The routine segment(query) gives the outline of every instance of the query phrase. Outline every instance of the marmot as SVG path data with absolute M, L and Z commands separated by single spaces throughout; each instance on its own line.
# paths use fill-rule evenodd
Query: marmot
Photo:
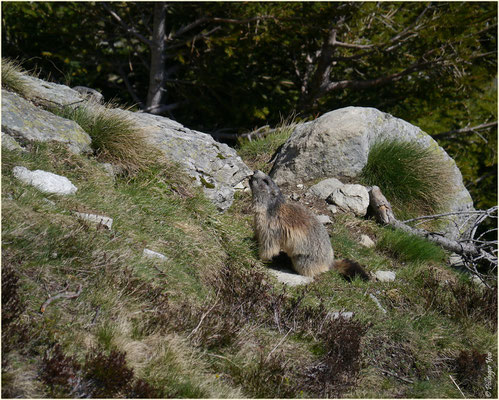
M 334 255 L 329 236 L 324 226 L 317 219 L 314 214 L 302 206 L 287 201 L 274 181 L 266 174 L 257 169 L 249 181 L 250 187 L 252 191 L 254 214 L 255 231 L 259 245 L 259 255 L 262 260 L 268 260 L 284 251 L 291 259 L 295 271 L 304 276 L 313 277 L 332 268 L 338 270 L 345 278 L 350 279 L 357 275 L 368 281 L 369 276 L 359 264 L 350 260 L 334 261 Z

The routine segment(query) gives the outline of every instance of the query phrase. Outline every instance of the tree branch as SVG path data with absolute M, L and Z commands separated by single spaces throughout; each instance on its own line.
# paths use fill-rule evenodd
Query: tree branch
M 434 138 L 449 138 L 456 134 L 461 134 L 468 133 L 483 129 L 488 129 L 497 126 L 498 122 L 494 120 L 494 122 L 482 124 L 472 127 L 468 127 L 439 133 L 432 135 L 430 135 Z
M 125 30 L 126 31 L 134 36 L 148 46 L 151 47 L 153 46 L 153 42 L 138 32 L 133 28 L 129 26 L 123 21 L 119 15 L 114 12 L 107 4 L 108 3 L 103 2 L 102 4 L 106 11 L 108 11 L 111 15 Z

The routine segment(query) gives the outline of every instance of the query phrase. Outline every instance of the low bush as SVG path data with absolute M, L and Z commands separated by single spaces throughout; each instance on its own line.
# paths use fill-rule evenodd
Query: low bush
M 416 142 L 409 142 L 396 139 L 376 141 L 370 149 L 367 163 L 361 173 L 361 181 L 367 185 L 377 185 L 392 205 L 395 213 L 398 217 L 402 218 L 425 214 L 432 214 L 444 210 L 452 193 L 451 173 L 452 173 L 450 165 L 440 157 L 436 150 L 430 147 L 424 148 Z

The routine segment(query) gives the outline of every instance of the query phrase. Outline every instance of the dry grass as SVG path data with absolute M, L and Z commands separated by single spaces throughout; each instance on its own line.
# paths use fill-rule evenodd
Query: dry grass
M 22 68 L 19 62 L 3 58 L 2 57 L 1 64 L 1 73 L 2 87 L 15 92 L 19 94 L 24 97 L 27 95 L 29 89 L 27 84 L 23 77 L 26 73 Z

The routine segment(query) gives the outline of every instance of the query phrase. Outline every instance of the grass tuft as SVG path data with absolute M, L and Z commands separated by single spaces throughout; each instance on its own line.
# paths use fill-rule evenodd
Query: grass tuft
M 2 57 L 1 64 L 1 73 L 2 87 L 15 92 L 25 97 L 28 91 L 28 87 L 23 77 L 25 73 L 21 66 L 19 62 L 3 58 Z
M 146 136 L 143 130 L 137 126 L 131 118 L 114 110 L 112 104 L 102 105 L 86 103 L 77 107 L 68 106 L 51 111 L 62 117 L 73 120 L 81 126 L 84 131 L 88 133 L 92 140 L 92 147 L 98 158 L 102 161 L 111 163 L 123 169 L 132 175 L 151 166 L 158 158 L 158 153 L 146 140 Z
M 396 231 L 388 228 L 386 228 L 376 244 L 376 249 L 386 252 L 391 256 L 403 262 L 431 262 L 429 261 L 440 262 L 445 258 L 445 252 L 439 247 L 425 239 L 420 237 L 403 232 L 399 230 Z
M 276 152 L 286 141 L 290 136 L 293 131 L 295 123 L 293 115 L 283 120 L 275 130 L 260 138 L 251 140 L 245 139 L 240 139 L 238 146 L 238 153 L 248 166 L 254 170 L 260 170 L 266 173 L 270 173 L 271 165 L 270 161 Z
M 445 209 L 453 190 L 450 177 L 452 172 L 448 163 L 440 158 L 435 149 L 422 147 L 418 143 L 402 141 L 397 139 L 390 140 L 386 139 L 374 143 L 369 152 L 367 163 L 363 169 L 360 177 L 362 182 L 367 185 L 377 185 L 391 203 L 396 214 L 401 218 L 409 217 L 426 214 L 433 214 Z

